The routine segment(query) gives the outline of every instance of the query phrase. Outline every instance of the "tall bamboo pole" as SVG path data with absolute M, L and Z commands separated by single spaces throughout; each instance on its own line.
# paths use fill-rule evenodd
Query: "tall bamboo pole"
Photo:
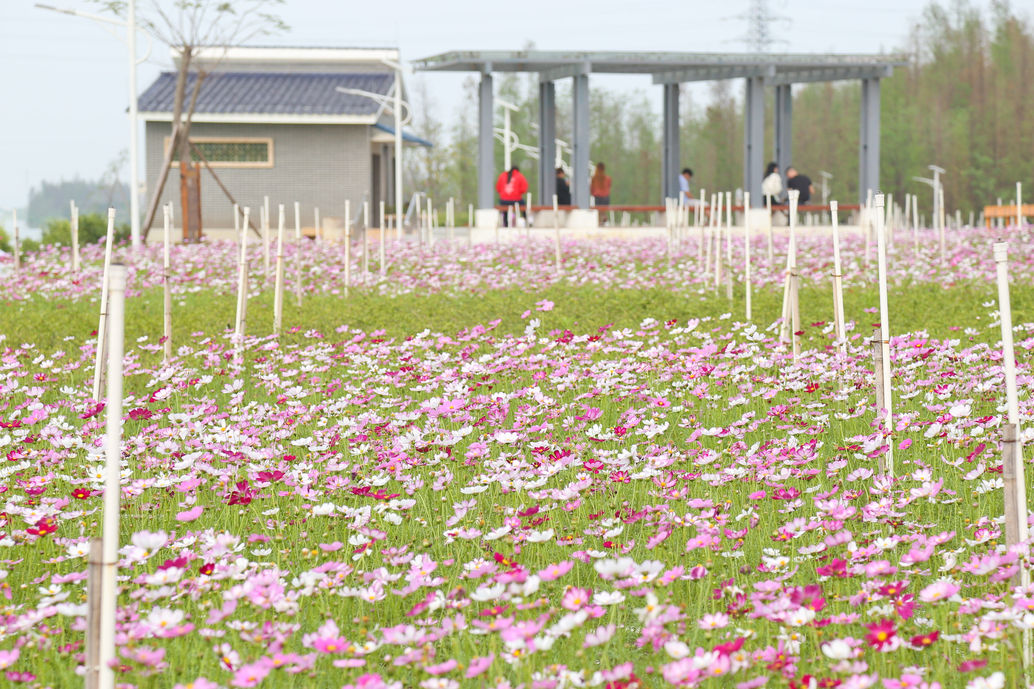
M 294 240 L 295 248 L 295 275 L 294 286 L 296 306 L 301 308 L 302 302 L 303 257 L 303 250 L 300 202 L 294 201 L 294 208 L 295 230 Z
M 841 355 L 846 356 L 846 329 L 843 300 L 842 273 L 838 216 L 838 202 L 834 200 L 829 203 L 830 208 L 832 227 L 834 264 L 833 269 L 833 290 L 835 329 L 838 346 Z
M 101 390 L 103 371 L 103 364 L 107 341 L 107 323 L 109 280 L 114 239 L 114 230 L 115 208 L 109 208 L 102 280 L 102 288 L 99 321 L 97 333 L 97 348 L 92 393 L 94 401 L 99 401 Z
M 163 271 L 162 275 L 163 291 L 163 360 L 167 365 L 172 357 L 172 308 L 170 279 L 171 275 L 170 265 L 171 221 L 172 207 L 169 203 L 163 207 Z
M 112 664 L 116 661 L 116 641 L 117 571 L 119 543 L 119 527 L 122 419 L 123 364 L 124 342 L 124 301 L 126 281 L 125 267 L 121 264 L 115 264 L 110 267 L 110 308 L 108 355 L 108 372 L 106 402 L 106 427 L 102 545 L 103 563 L 98 657 L 100 689 L 113 689 L 115 680 Z
M 276 252 L 274 295 L 274 317 L 273 332 L 278 338 L 282 329 L 283 307 L 284 261 L 283 249 L 285 226 L 285 209 L 283 204 L 278 204 L 278 222 Z
M 71 218 L 70 224 L 72 253 L 71 260 L 73 273 L 77 275 L 80 270 L 81 258 L 79 244 L 79 210 L 74 201 L 70 202 Z
M 744 273 L 745 295 L 745 318 L 748 322 L 752 320 L 752 296 L 751 273 L 752 231 L 750 213 L 750 192 L 745 190 L 744 195 Z
M 883 217 L 884 195 L 878 192 L 874 197 L 877 243 L 878 272 L 881 332 L 880 334 L 883 365 L 883 382 L 885 401 L 884 417 L 888 439 L 887 468 L 890 475 L 894 475 L 893 415 L 892 366 L 889 343 L 890 334 L 887 277 L 887 246 L 885 229 L 882 225 Z

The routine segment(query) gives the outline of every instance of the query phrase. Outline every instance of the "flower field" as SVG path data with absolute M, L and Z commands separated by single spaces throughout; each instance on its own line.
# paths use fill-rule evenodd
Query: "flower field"
M 664 241 L 565 243 L 563 272 L 554 272 L 552 242 L 450 247 L 389 246 L 388 281 L 379 282 L 374 250 L 367 275 L 357 246 L 346 286 L 342 246 L 310 243 L 289 256 L 284 336 L 271 337 L 270 278 L 253 248 L 247 342 L 240 362 L 230 333 L 237 266 L 232 244 L 187 246 L 174 249 L 174 359 L 162 364 L 159 246 L 129 260 L 117 682 L 126 687 L 535 688 L 584 687 L 1023 687 L 1023 633 L 1034 626 L 1034 593 L 1010 581 L 1029 560 L 1026 546 L 1010 552 L 1004 546 L 1001 446 L 1004 397 L 991 235 L 971 229 L 953 235 L 946 264 L 927 231 L 918 255 L 903 235 L 890 255 L 894 429 L 877 424 L 869 337 L 876 315 L 875 257 L 867 264 L 860 236 L 843 239 L 850 341 L 846 357 L 833 346 L 829 239 L 815 234 L 799 241 L 805 345 L 797 362 L 777 337 L 786 241 L 777 238 L 771 265 L 761 237 L 754 244 L 755 320 L 743 320 L 742 241 L 733 247 L 736 284 L 731 302 L 709 283 L 692 237 L 669 258 Z M 100 286 L 100 247 L 85 249 L 83 272 L 71 274 L 67 250 L 48 248 L 0 276 L 0 685 L 58 688 L 82 683 L 88 543 L 100 534 L 104 403 L 90 398 Z M 1022 435 L 1029 444 L 1034 431 L 1034 250 L 1017 236 L 1010 254 Z M 303 306 L 295 306 L 290 288 L 297 272 L 304 276 Z M 895 476 L 879 469 L 893 446 Z

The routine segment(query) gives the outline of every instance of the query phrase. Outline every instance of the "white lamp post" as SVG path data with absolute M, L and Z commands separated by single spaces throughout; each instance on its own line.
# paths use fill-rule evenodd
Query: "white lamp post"
M 64 9 L 38 3 L 35 7 L 126 28 L 129 53 L 129 110 L 130 132 L 130 200 L 131 242 L 134 250 L 141 247 L 141 235 L 139 211 L 138 120 L 137 88 L 136 69 L 138 64 L 146 60 L 150 54 L 152 44 L 149 39 L 148 54 L 138 61 L 136 57 L 136 41 L 135 0 L 127 0 L 127 21 L 122 21 L 69 9 Z
M 395 70 L 395 82 L 392 103 L 386 95 L 359 89 L 340 87 L 334 89 L 341 93 L 366 97 L 371 99 L 383 108 L 391 109 L 394 115 L 395 133 L 395 206 L 396 222 L 401 226 L 404 211 L 402 171 L 403 147 L 403 126 L 411 121 L 411 111 L 408 103 L 402 100 L 401 93 L 401 77 L 402 69 L 400 64 L 385 59 L 381 62 Z M 404 108 L 406 115 L 401 114 Z

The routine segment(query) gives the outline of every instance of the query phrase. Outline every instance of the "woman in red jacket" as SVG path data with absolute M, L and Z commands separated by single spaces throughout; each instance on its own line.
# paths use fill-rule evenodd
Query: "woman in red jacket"
M 526 212 L 525 195 L 528 189 L 527 179 L 523 176 L 515 164 L 510 170 L 502 172 L 497 180 L 496 189 L 500 198 L 501 206 L 517 206 L 523 217 L 527 220 Z M 504 227 L 508 227 L 508 207 L 502 214 Z

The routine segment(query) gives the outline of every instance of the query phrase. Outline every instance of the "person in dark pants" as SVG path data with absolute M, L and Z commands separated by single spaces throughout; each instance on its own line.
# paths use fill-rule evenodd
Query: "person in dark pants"
M 799 173 L 792 165 L 786 169 L 787 183 L 787 188 L 799 191 L 798 205 L 804 205 L 809 201 L 811 196 L 814 192 L 814 188 L 811 180 L 805 175 Z
M 566 178 L 565 173 L 562 167 L 556 167 L 556 190 L 557 202 L 559 206 L 571 206 L 571 194 L 569 184 Z
M 528 188 L 528 181 L 520 172 L 515 164 L 510 170 L 502 172 L 497 180 L 496 189 L 500 198 L 501 206 L 515 206 L 526 220 L 526 213 L 524 196 Z M 508 208 L 502 212 L 503 226 L 508 227 Z

